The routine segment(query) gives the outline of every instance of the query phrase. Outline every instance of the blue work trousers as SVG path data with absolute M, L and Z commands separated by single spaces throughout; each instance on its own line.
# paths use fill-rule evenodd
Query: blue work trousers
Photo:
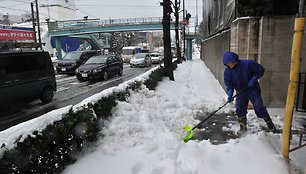
M 266 117 L 268 116 L 268 112 L 262 101 L 261 94 L 260 90 L 256 90 L 248 89 L 247 90 L 243 92 L 239 95 L 236 98 L 236 115 L 239 117 L 246 116 L 247 112 L 247 110 L 249 99 L 253 105 L 257 117 L 262 118 Z

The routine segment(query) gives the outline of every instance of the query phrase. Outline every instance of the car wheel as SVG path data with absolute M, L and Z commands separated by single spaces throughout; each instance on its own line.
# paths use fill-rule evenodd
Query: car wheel
M 108 75 L 107 71 L 104 71 L 103 76 L 103 80 L 107 80 L 108 79 Z
M 50 87 L 45 87 L 43 90 L 42 94 L 41 95 L 40 100 L 44 103 L 48 103 L 52 101 L 54 94 L 53 89 Z
M 86 80 L 80 79 L 82 78 L 78 78 L 76 79 L 80 82 L 84 82 Z
M 118 75 L 121 76 L 123 76 L 123 68 L 120 67 Z

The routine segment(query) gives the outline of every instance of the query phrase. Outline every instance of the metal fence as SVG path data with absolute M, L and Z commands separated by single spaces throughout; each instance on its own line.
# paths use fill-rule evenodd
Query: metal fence
M 117 19 L 110 19 L 106 20 L 92 19 L 76 20 L 64 21 L 60 21 L 48 22 L 49 30 L 50 31 L 67 30 L 85 28 L 93 27 L 110 26 L 122 25 L 139 24 L 149 24 L 154 23 L 154 24 L 158 23 L 162 23 L 162 17 L 153 17 L 149 18 L 137 18 Z

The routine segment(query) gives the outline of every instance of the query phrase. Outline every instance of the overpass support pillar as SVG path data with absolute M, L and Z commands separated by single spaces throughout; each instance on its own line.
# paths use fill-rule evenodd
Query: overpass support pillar
M 61 42 L 61 37 L 55 37 L 56 52 L 56 55 L 58 59 L 61 59 L 62 57 Z
M 187 60 L 192 60 L 192 42 L 193 38 L 186 38 L 187 44 L 186 52 Z

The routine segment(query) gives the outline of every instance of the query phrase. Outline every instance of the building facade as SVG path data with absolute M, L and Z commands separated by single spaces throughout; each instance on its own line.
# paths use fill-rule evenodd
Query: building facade
M 297 13 L 296 5 L 290 4 L 293 2 L 288 2 L 287 6 L 293 8 L 288 8 L 288 13 L 285 16 L 283 8 L 277 8 L 275 7 L 278 3 L 268 6 L 269 5 L 263 6 L 266 8 L 259 8 L 260 14 L 268 13 L 271 14 L 279 14 L 277 15 L 255 15 L 258 14 L 251 10 L 254 16 L 250 17 L 239 17 L 227 20 L 230 24 L 222 25 L 226 23 L 218 22 L 214 22 L 209 24 L 212 29 L 202 33 L 207 37 L 202 43 L 202 53 L 201 57 L 205 63 L 219 81 L 224 88 L 223 75 L 224 66 L 222 62 L 224 52 L 229 50 L 238 53 L 241 59 L 249 59 L 254 60 L 263 65 L 265 69 L 265 74 L 259 81 L 261 85 L 263 99 L 265 104 L 270 107 L 285 107 L 288 87 L 291 59 L 292 39 L 293 41 L 294 25 L 295 13 Z M 306 57 L 306 46 L 305 41 L 306 37 L 304 34 L 304 42 L 302 47 L 300 72 L 302 76 L 302 80 L 305 83 L 306 61 L 303 57 Z M 306 97 L 305 84 L 300 84 L 300 90 L 299 107 L 306 109 L 306 102 L 302 100 Z M 229 0 L 227 4 L 237 11 L 237 7 L 234 8 L 230 5 L 234 2 Z M 203 16 L 203 18 L 209 18 L 209 16 Z M 287 5 L 283 4 L 282 7 Z M 215 1 L 211 3 L 217 3 Z

